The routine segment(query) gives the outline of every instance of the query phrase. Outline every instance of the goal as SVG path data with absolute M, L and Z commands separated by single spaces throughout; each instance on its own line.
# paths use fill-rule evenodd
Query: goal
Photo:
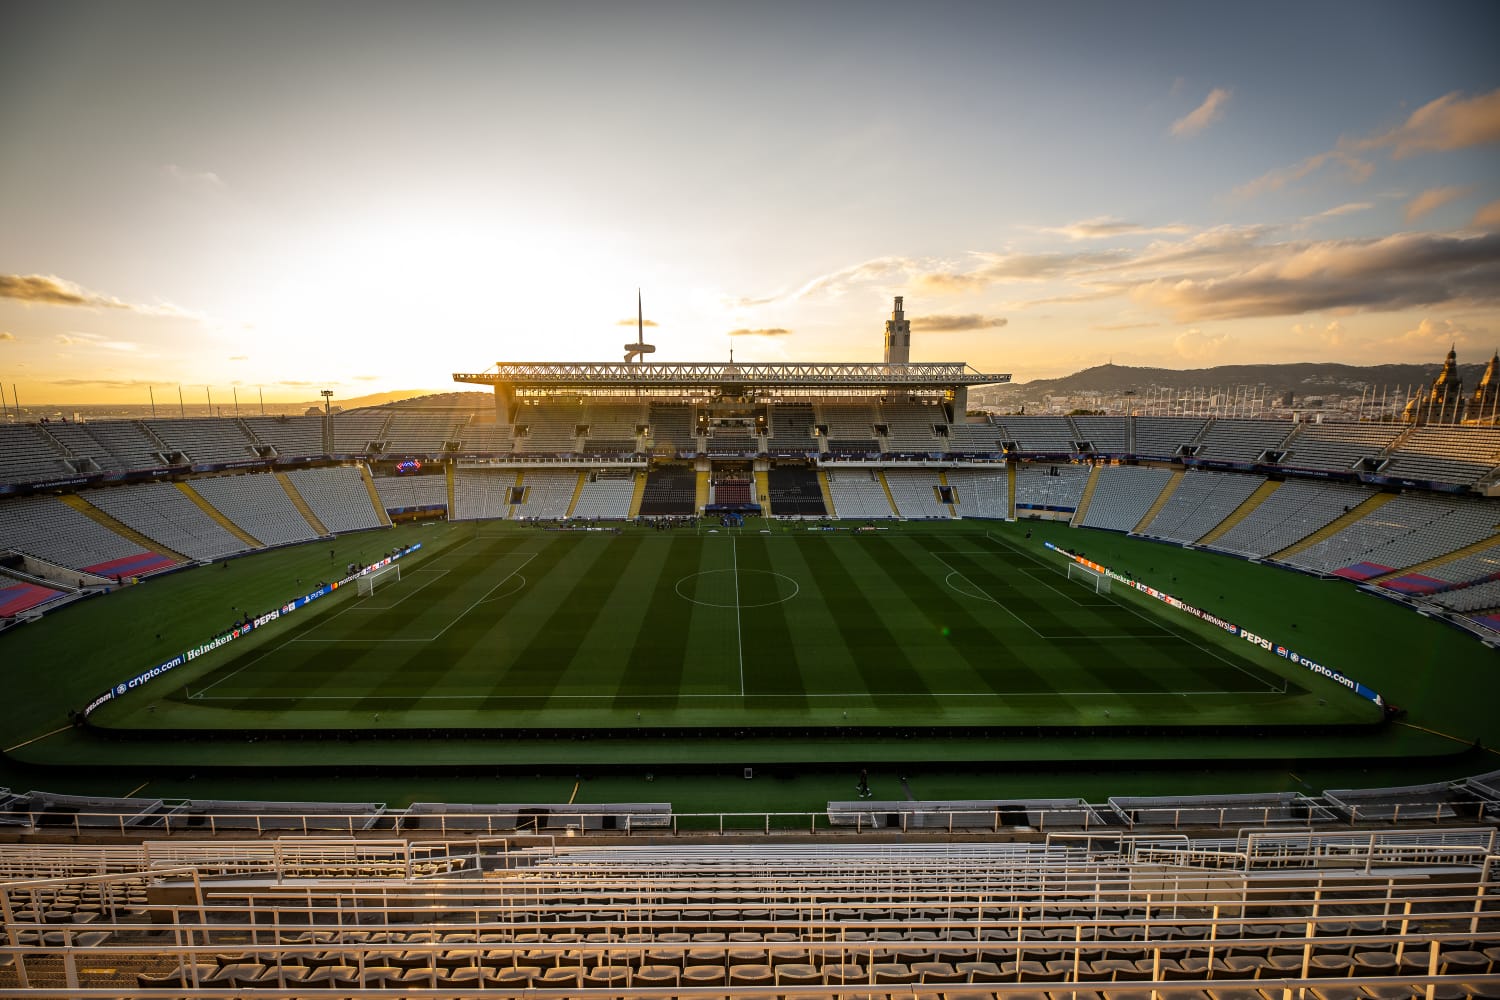
M 375 570 L 358 578 L 357 583 L 357 592 L 359 596 L 368 596 L 373 594 L 378 584 L 392 583 L 400 580 L 400 567 L 398 563 L 393 563 Z
M 1081 564 L 1071 561 L 1067 566 L 1067 576 L 1069 580 L 1075 580 L 1101 594 L 1107 594 L 1111 592 L 1111 581 L 1109 577 Z

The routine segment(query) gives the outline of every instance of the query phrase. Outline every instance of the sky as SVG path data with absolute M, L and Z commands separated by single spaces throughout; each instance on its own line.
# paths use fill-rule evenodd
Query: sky
M 915 361 L 960 361 L 1025 382 L 1103 363 L 1173 367 L 1304 361 L 1437 363 L 1454 343 L 1463 362 L 1487 360 L 1500 333 L 1500 3 L 1144 3 L 69 3 L 8 6 L 0 59 L 0 380 L 25 403 L 145 403 L 148 394 L 260 391 L 268 401 L 452 386 L 451 376 L 508 361 L 621 360 L 640 292 L 659 361 L 877 361 L 893 295 L 905 295 Z

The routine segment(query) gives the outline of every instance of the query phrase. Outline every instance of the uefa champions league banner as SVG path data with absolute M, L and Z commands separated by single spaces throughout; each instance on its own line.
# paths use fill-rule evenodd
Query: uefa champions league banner
M 354 573 L 286 603 L 277 608 L 252 618 L 133 677 L 117 684 L 91 701 L 83 710 L 82 715 L 86 718 L 103 704 L 136 689 L 182 665 L 223 646 L 300 609 L 371 572 L 388 565 L 421 548 L 420 542 L 366 566 Z
M 1266 651 L 1271 652 L 1312 672 L 1328 678 L 1380 706 L 1384 706 L 1382 696 L 1357 681 L 1306 657 L 1283 645 L 1276 644 L 1272 641 L 1139 581 L 1128 578 L 1102 565 L 1072 553 L 1049 541 L 1044 543 L 1046 547 L 1112 580 L 1133 588 L 1244 640 Z

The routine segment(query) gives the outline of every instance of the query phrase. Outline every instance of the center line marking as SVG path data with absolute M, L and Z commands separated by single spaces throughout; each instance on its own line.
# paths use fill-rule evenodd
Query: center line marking
M 743 698 L 745 692 L 742 634 L 737 567 L 737 550 L 735 536 L 731 535 L 732 553 L 732 570 L 734 582 L 738 656 L 739 660 L 739 672 L 740 694 Z

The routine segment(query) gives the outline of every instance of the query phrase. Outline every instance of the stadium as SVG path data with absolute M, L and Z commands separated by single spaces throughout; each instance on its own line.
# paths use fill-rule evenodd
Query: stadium
M 506 362 L 453 379 L 488 390 L 312 415 L 17 423 L 0 426 L 0 643 L 11 693 L 3 708 L 6 984 L 32 996 L 229 996 L 416 991 L 431 996 L 1494 996 L 1500 982 L 1500 918 L 1494 911 L 1500 732 L 1500 428 L 1461 421 L 1442 373 L 1409 421 L 1348 423 L 1217 416 L 982 414 L 968 392 L 1010 379 L 957 362 L 911 363 L 911 325 L 897 297 L 875 363 L 650 363 L 641 326 L 622 363 Z M 1500 389 L 1493 365 L 1467 412 L 1486 413 Z

